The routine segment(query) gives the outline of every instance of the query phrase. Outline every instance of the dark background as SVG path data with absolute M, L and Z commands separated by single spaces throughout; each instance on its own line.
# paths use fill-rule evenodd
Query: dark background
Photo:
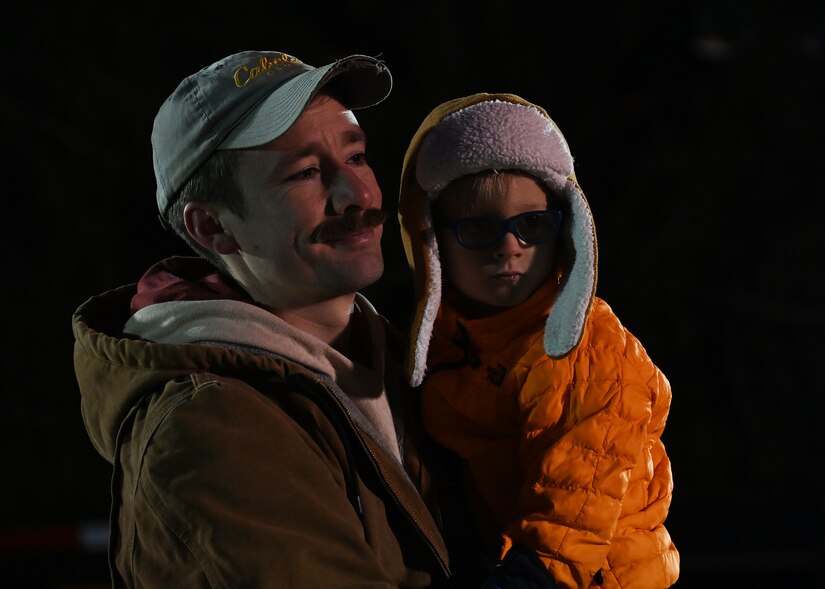
M 273 2 L 179 5 L 151 11 L 137 3 L 39 5 L 24 10 L 6 1 L 0 10 L 3 231 L 3 344 L 0 407 L 0 581 L 1 587 L 104 587 L 108 577 L 102 541 L 90 541 L 85 532 L 103 529 L 108 512 L 110 466 L 94 452 L 83 428 L 73 370 L 70 318 L 77 305 L 96 293 L 136 279 L 154 260 L 188 250 L 157 223 L 149 136 L 156 109 L 183 77 L 226 55 L 245 49 L 283 50 L 317 66 L 354 52 L 382 56 L 394 74 L 395 89 L 386 103 L 358 115 L 370 138 L 372 162 L 384 191 L 385 208 L 394 212 L 402 156 L 419 122 L 438 102 L 478 91 L 511 91 L 545 107 L 562 129 L 576 158 L 577 174 L 595 215 L 600 247 L 599 295 L 606 299 L 670 379 L 674 397 L 665 439 L 673 465 L 676 488 L 668 526 L 682 556 L 681 587 L 816 586 L 825 554 L 825 491 L 817 482 L 823 465 L 822 331 L 825 326 L 822 252 L 825 136 L 825 8 L 822 3 L 768 3 L 727 1 L 663 2 L 452 2 L 415 4 L 365 0 L 335 5 Z M 366 292 L 381 312 L 402 325 L 408 318 L 411 285 L 394 220 L 385 232 L 386 275 Z

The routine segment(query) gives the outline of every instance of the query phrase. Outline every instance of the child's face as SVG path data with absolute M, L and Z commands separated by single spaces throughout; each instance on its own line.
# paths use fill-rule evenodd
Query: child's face
M 440 229 L 438 235 L 445 282 L 457 290 L 472 308 L 463 310 L 478 316 L 492 315 L 523 302 L 544 283 L 553 271 L 554 241 L 533 245 L 522 242 L 512 233 L 507 232 L 498 244 L 482 249 L 467 249 L 459 243 L 452 229 Z M 537 181 L 532 178 L 515 175 L 504 199 L 491 199 L 475 212 L 474 216 L 493 216 L 503 220 L 528 211 L 546 210 L 548 206 L 546 194 Z M 465 217 L 466 206 L 461 197 L 447 190 L 439 197 L 441 217 L 446 221 L 454 221 Z

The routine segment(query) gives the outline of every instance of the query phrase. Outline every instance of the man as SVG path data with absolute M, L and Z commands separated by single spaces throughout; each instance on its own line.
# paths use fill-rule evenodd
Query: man
M 392 87 L 391 75 L 381 61 L 354 55 L 317 69 L 281 52 L 244 52 L 229 56 L 185 79 L 161 107 L 152 134 L 158 209 L 163 219 L 201 256 L 168 258 L 152 267 L 139 281 L 88 300 L 73 316 L 76 372 L 81 391 L 83 417 L 94 446 L 113 466 L 110 564 L 115 587 L 436 587 L 466 583 L 475 587 L 550 587 L 552 581 L 532 554 L 514 551 L 487 576 L 485 566 L 468 565 L 461 581 L 450 571 L 444 541 L 431 513 L 436 513 L 415 396 L 404 388 L 400 363 L 404 343 L 357 291 L 376 281 L 383 273 L 381 192 L 365 157 L 365 137 L 351 110 L 381 103 Z
M 110 561 L 115 587 L 423 587 L 444 585 L 450 573 L 443 540 L 423 498 L 430 496 L 428 478 L 419 455 L 413 396 L 403 390 L 397 360 L 402 344 L 358 290 L 376 281 L 383 273 L 381 193 L 365 157 L 365 137 L 351 110 L 380 103 L 391 91 L 391 74 L 379 60 L 355 55 L 318 69 L 280 52 L 243 52 L 226 58 L 185 79 L 159 110 L 152 136 L 159 212 L 202 257 L 168 259 L 150 269 L 139 282 L 90 299 L 74 314 L 75 361 L 85 423 L 95 447 L 114 467 Z

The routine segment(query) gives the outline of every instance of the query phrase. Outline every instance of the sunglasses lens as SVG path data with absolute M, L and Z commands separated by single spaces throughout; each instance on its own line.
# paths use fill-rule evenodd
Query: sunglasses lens
M 444 224 L 442 228 L 452 228 L 462 247 L 473 249 L 482 249 L 497 245 L 507 232 L 511 232 L 524 242 L 532 244 L 537 244 L 553 240 L 558 232 L 561 219 L 561 212 L 552 210 L 527 212 L 504 220 L 491 216 L 473 217 L 467 218 Z
M 531 213 L 527 213 L 518 217 L 515 221 L 515 228 L 517 233 L 524 242 L 531 243 L 539 243 L 549 240 L 553 238 L 557 229 L 557 218 L 551 214 Z
M 465 247 L 472 248 L 478 248 L 488 246 L 495 243 L 499 237 L 500 227 L 500 223 L 497 219 L 490 217 L 480 217 L 478 218 L 468 219 L 457 225 L 457 235 L 460 241 Z

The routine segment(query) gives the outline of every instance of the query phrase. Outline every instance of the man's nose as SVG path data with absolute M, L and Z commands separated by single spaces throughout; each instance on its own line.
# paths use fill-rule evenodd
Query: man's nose
M 380 206 L 380 203 L 375 203 L 377 186 L 374 182 L 369 182 L 367 178 L 363 178 L 354 170 L 344 167 L 340 167 L 330 182 L 329 191 L 332 208 L 336 214 L 342 214 L 349 208 L 365 209 Z

